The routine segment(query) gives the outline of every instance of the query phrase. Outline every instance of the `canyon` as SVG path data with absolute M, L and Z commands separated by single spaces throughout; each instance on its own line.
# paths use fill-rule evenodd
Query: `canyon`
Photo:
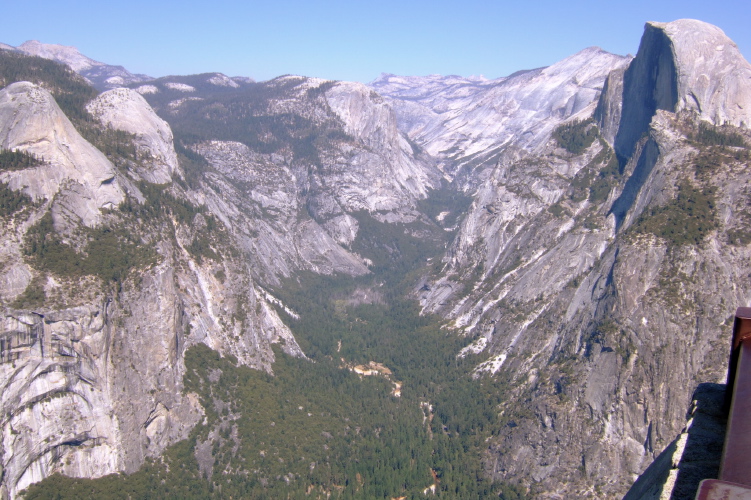
M 56 473 L 81 479 L 134 473 L 178 443 L 193 439 L 200 474 L 214 474 L 213 444 L 243 440 L 221 436 L 241 415 L 215 393 L 212 403 L 195 388 L 222 378 L 216 370 L 195 383 L 189 354 L 208 348 L 222 360 L 265 374 L 281 373 L 280 363 L 322 364 L 327 355 L 345 372 L 367 366 L 388 376 L 366 377 L 369 384 L 385 383 L 388 398 L 399 381 L 399 401 L 409 401 L 410 380 L 384 359 L 356 359 L 345 333 L 332 330 L 329 344 L 299 334 L 303 311 L 289 290 L 332 280 L 355 279 L 358 287 L 333 297 L 327 314 L 358 327 L 377 320 L 355 308 L 414 303 L 422 317 L 442 322 L 434 341 L 465 369 L 463 383 L 496 387 L 488 428 L 478 432 L 478 476 L 540 498 L 611 498 L 623 496 L 651 462 L 681 434 L 696 386 L 724 381 L 733 311 L 751 300 L 751 195 L 748 170 L 751 115 L 751 66 L 719 28 L 700 21 L 680 20 L 647 24 L 636 56 L 619 56 L 591 47 L 551 66 L 492 80 L 454 76 L 382 76 L 368 85 L 289 75 L 264 82 L 212 73 L 155 79 L 91 60 L 71 48 L 28 42 L 17 48 L 3 46 L 4 68 L 35 66 L 17 80 L 0 73 L 0 148 L 10 160 L 0 168 L 3 199 L 21 200 L 0 212 L 1 397 L 0 494 L 8 498 Z M 446 411 L 425 396 L 414 400 L 415 423 L 429 437 L 453 432 L 432 417 Z M 451 499 L 432 465 L 424 485 Z M 41 70 L 41 56 L 70 66 Z M 216 427 L 196 438 L 193 430 L 216 420 Z M 322 498 L 337 489 L 309 490 Z

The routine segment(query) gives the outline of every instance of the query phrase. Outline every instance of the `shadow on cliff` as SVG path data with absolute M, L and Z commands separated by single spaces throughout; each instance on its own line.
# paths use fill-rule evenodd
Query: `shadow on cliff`
M 678 100 L 678 76 L 673 54 L 672 42 L 664 31 L 648 24 L 642 37 L 637 55 L 624 73 L 622 103 L 622 110 L 614 143 L 614 147 L 622 173 L 631 156 L 639 155 L 635 168 L 618 199 L 613 204 L 611 210 L 616 219 L 616 229 L 620 229 L 627 213 L 634 203 L 659 157 L 659 149 L 656 142 L 651 138 L 642 144 L 642 138 L 649 133 L 651 120 L 659 110 L 675 111 Z
M 632 174 L 628 179 L 621 194 L 613 203 L 610 212 L 614 214 L 616 221 L 616 230 L 620 229 L 628 212 L 634 204 L 638 195 L 648 178 L 657 162 L 659 155 L 659 149 L 655 141 L 652 138 L 648 139 L 639 153 L 639 158 Z
M 718 478 L 727 418 L 724 408 L 725 384 L 703 383 L 698 385 L 692 397 L 692 406 L 689 411 L 687 429 L 666 448 L 640 476 L 622 500 L 649 500 L 663 498 L 674 500 L 693 500 L 701 480 Z

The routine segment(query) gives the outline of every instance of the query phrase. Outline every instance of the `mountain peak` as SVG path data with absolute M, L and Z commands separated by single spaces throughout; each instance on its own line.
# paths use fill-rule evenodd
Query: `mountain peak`
M 70 66 L 74 71 L 79 72 L 89 69 L 95 66 L 104 66 L 104 64 L 89 58 L 81 53 L 76 47 L 53 44 L 46 44 L 36 40 L 31 40 L 23 43 L 17 48 L 27 54 L 57 61 Z
M 705 22 L 689 19 L 683 19 L 667 23 L 647 22 L 637 54 L 623 77 L 623 94 L 621 122 L 615 141 L 615 148 L 622 157 L 628 156 L 641 135 L 647 130 L 652 118 L 658 110 L 673 112 L 688 111 L 696 113 L 701 119 L 717 125 L 727 124 L 748 128 L 751 124 L 751 65 L 744 59 L 735 43 L 727 37 L 721 29 Z
M 670 42 L 670 47 L 676 71 L 677 99 L 675 111 L 686 109 L 697 111 L 702 118 L 717 124 L 729 123 L 736 126 L 751 127 L 751 97 L 751 66 L 745 59 L 734 42 L 718 27 L 702 21 L 691 19 L 682 19 L 667 23 L 650 22 L 645 25 L 645 39 L 648 31 L 656 31 L 662 33 Z
M 94 60 L 82 54 L 76 47 L 43 43 L 36 40 L 29 40 L 14 49 L 26 54 L 52 60 L 69 66 L 72 70 L 86 78 L 92 85 L 100 90 L 115 88 L 152 79 L 148 75 L 132 74 L 121 66 L 114 66 Z

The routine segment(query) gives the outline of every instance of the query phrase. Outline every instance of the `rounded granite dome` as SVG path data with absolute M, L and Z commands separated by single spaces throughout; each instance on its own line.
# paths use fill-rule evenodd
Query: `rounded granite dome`
M 677 94 L 676 111 L 687 109 L 698 111 L 701 117 L 718 125 L 724 123 L 747 127 L 751 126 L 751 67 L 740 52 L 737 46 L 720 28 L 702 21 L 690 19 L 682 19 L 667 23 L 649 22 L 646 28 L 661 31 L 670 42 L 676 72 Z

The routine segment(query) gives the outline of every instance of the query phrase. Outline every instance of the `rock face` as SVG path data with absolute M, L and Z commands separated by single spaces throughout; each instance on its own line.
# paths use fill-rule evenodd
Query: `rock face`
M 147 182 L 162 184 L 170 182 L 174 173 L 178 168 L 178 160 L 174 149 L 172 132 L 168 124 L 157 115 L 139 93 L 133 90 L 120 88 L 102 93 L 87 105 L 87 110 L 103 124 L 108 127 L 136 135 L 136 143 L 143 155 L 147 155 L 149 159 L 145 162 L 147 168 L 137 172 Z
M 437 172 L 431 170 L 425 159 L 415 158 L 415 153 L 405 137 L 400 134 L 397 125 L 396 115 L 380 96 L 362 84 L 341 82 L 326 92 L 327 103 L 344 124 L 346 131 L 365 147 L 347 163 L 346 174 L 352 177 L 340 188 L 335 190 L 343 207 L 351 211 L 363 210 L 391 210 L 405 206 L 405 201 L 424 198 L 430 188 L 437 187 Z M 358 188 L 358 192 L 346 192 L 347 186 L 351 183 Z M 360 167 L 354 172 L 353 168 Z
M 0 391 L 3 411 L 0 456 L 2 467 L 2 494 L 13 497 L 19 490 L 55 472 L 82 477 L 95 477 L 119 471 L 134 472 L 147 456 L 157 456 L 166 446 L 185 437 L 204 412 L 193 396 L 181 393 L 184 365 L 182 354 L 188 346 L 201 342 L 252 367 L 269 370 L 274 357 L 271 344 L 279 344 L 290 355 L 305 356 L 269 302 L 274 298 L 256 284 L 242 254 L 229 252 L 230 241 L 215 238 L 213 247 L 225 257 L 203 258 L 187 250 L 206 228 L 207 219 L 199 213 L 183 228 L 168 217 L 133 222 L 114 209 L 128 197 L 137 206 L 148 202 L 131 180 L 147 177 L 152 181 L 172 181 L 170 174 L 176 166 L 171 131 L 138 95 L 127 91 L 104 94 L 92 104 L 92 111 L 109 126 L 132 131 L 140 123 L 134 142 L 149 153 L 147 160 L 130 171 L 119 171 L 102 153 L 82 138 L 46 91 L 30 83 L 16 83 L 0 91 L 0 125 L 3 148 L 27 151 L 43 159 L 43 164 L 23 170 L 5 170 L 0 178 L 12 189 L 24 191 L 38 203 L 4 216 L 0 231 L 0 269 L 2 309 L 0 324 Z M 71 243 L 89 234 L 82 226 L 115 228 L 125 225 L 144 248 L 154 248 L 157 257 L 151 264 L 141 265 L 116 287 L 93 275 L 57 275 L 24 256 L 24 235 L 49 212 Z M 15 304 L 30 287 L 38 287 L 45 300 L 32 310 Z M 126 117 L 118 113 L 124 109 L 132 112 Z M 178 190 L 173 196 L 186 196 Z
M 615 150 L 623 157 L 630 155 L 637 140 L 646 130 L 652 117 L 658 109 L 674 112 L 691 111 L 701 118 L 717 125 L 726 124 L 747 127 L 751 122 L 751 112 L 741 104 L 751 100 L 751 67 L 738 50 L 737 46 L 717 27 L 695 20 L 681 20 L 670 23 L 647 23 L 637 57 L 624 76 L 623 112 L 615 143 Z
M 216 172 L 210 176 L 210 181 L 219 191 L 206 192 L 205 203 L 236 230 L 239 243 L 249 253 L 254 274 L 264 281 L 275 283 L 299 270 L 309 270 L 323 274 L 338 272 L 354 275 L 366 274 L 368 270 L 362 259 L 352 254 L 337 243 L 337 238 L 348 244 L 357 232 L 356 220 L 347 217 L 337 204 L 332 203 L 333 216 L 322 225 L 310 217 L 300 217 L 301 211 L 306 210 L 305 200 L 299 198 L 297 173 L 281 158 L 253 154 L 246 145 L 235 142 L 211 141 L 201 145 L 196 150 L 207 159 Z M 341 220 L 342 227 L 332 225 Z
M 95 225 L 100 215 L 100 209 L 114 207 L 124 199 L 124 194 L 116 178 L 115 169 L 103 154 L 83 139 L 60 109 L 52 96 L 40 87 L 26 82 L 15 83 L 0 91 L 0 147 L 7 149 L 20 149 L 43 159 L 44 165 L 25 170 L 0 173 L 0 180 L 8 184 L 11 189 L 22 190 L 36 200 L 46 199 L 51 201 L 65 184 L 67 196 L 55 202 L 88 226 Z
M 444 169 L 453 178 L 462 169 L 474 169 L 484 164 L 492 165 L 503 151 L 514 148 L 533 150 L 544 145 L 553 129 L 564 120 L 577 115 L 588 116 L 601 91 L 604 79 L 609 72 L 628 63 L 630 58 L 610 54 L 593 46 L 549 67 L 522 72 L 495 80 L 474 80 L 457 77 L 404 77 L 385 75 L 371 83 L 372 87 L 388 98 L 399 116 L 401 129 L 414 141 L 433 155 L 445 160 Z M 469 180 L 476 180 L 483 177 L 475 173 Z
M 670 41 L 675 65 L 679 70 L 675 80 L 677 101 L 675 111 L 688 110 L 698 113 L 701 118 L 717 124 L 727 124 L 744 127 L 751 125 L 751 111 L 742 105 L 751 99 L 751 65 L 744 59 L 735 43 L 726 36 L 719 28 L 700 21 L 686 19 L 668 23 L 648 23 L 646 29 L 662 31 Z
M 157 80 L 151 84 L 157 92 L 144 93 L 145 98 L 176 121 L 179 131 L 191 128 L 219 109 L 231 128 L 225 135 L 238 140 L 207 140 L 196 144 L 193 149 L 208 161 L 212 171 L 204 177 L 204 189 L 196 189 L 196 196 L 237 232 L 238 241 L 250 256 L 253 272 L 261 281 L 275 284 L 301 269 L 324 274 L 341 273 L 360 275 L 368 272 L 366 263 L 349 249 L 358 232 L 358 222 L 353 215 L 362 212 L 393 221 L 411 222 L 423 216 L 416 211 L 416 201 L 440 185 L 440 172 L 435 168 L 433 159 L 413 149 L 397 128 L 395 115 L 379 96 L 363 85 L 292 76 L 257 84 L 240 84 L 236 87 L 215 85 L 216 74 L 181 79 Z M 266 137 L 284 138 L 276 145 L 251 149 L 247 143 L 266 140 L 248 136 L 248 131 L 264 125 L 244 122 L 233 113 L 246 105 L 245 97 L 253 92 L 261 93 L 255 114 L 260 121 L 296 120 L 313 133 L 310 137 L 296 137 L 300 131 L 280 122 Z M 191 101 L 179 96 L 190 95 Z

